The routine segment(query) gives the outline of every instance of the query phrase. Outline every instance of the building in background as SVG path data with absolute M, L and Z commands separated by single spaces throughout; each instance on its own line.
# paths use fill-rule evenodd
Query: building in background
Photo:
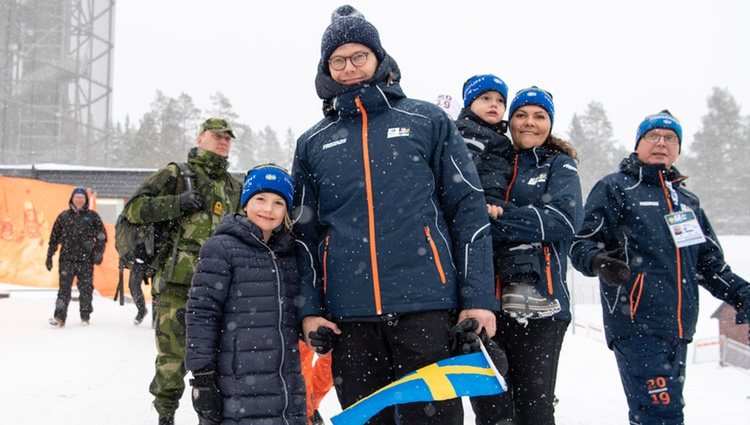
M 0 0 L 0 163 L 11 164 L 47 162 L 105 165 L 109 164 L 108 149 L 111 138 L 111 118 L 114 0 Z

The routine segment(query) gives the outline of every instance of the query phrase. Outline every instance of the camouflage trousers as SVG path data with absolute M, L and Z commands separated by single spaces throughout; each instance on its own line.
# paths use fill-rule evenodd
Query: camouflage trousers
M 167 284 L 165 288 L 153 293 L 153 308 L 155 315 L 155 336 L 157 352 L 155 363 L 155 375 L 150 385 L 150 392 L 155 396 L 154 407 L 160 416 L 173 416 L 179 405 L 179 401 L 184 391 L 186 371 L 184 362 L 186 338 L 186 329 L 185 318 L 189 287 L 184 285 Z

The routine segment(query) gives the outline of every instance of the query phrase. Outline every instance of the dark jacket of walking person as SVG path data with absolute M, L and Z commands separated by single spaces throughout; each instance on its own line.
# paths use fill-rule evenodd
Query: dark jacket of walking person
M 474 317 L 488 334 L 494 334 L 496 301 L 491 276 L 491 238 L 481 185 L 464 143 L 450 118 L 436 105 L 407 98 L 400 87 L 398 66 L 382 47 L 377 30 L 355 9 L 346 5 L 335 10 L 332 22 L 323 35 L 316 87 L 319 96 L 324 102 L 325 118 L 299 138 L 294 163 L 296 221 L 294 230 L 303 246 L 298 251 L 301 279 L 301 303 L 298 313 L 309 344 L 310 333 L 326 327 L 339 334 L 333 346 L 333 375 L 339 400 L 344 408 L 409 372 L 450 356 L 450 330 L 458 319 Z M 396 411 L 402 423 L 463 423 L 460 399 L 441 402 L 400 405 Z M 394 423 L 394 409 L 388 408 L 370 420 L 369 424 Z M 371 373 L 361 374 L 365 363 Z
M 306 413 L 305 384 L 301 372 L 295 300 L 298 293 L 298 279 L 294 238 L 290 235 L 291 225 L 287 205 L 291 205 L 293 188 L 291 177 L 280 168 L 270 164 L 251 169 L 248 173 L 241 200 L 246 214 L 231 214 L 224 218 L 212 237 L 202 246 L 187 305 L 187 332 L 186 367 L 193 372 L 194 405 L 203 419 L 212 419 L 221 424 L 303 425 L 307 424 Z M 213 400 L 205 394 L 195 398 L 196 392 L 207 392 L 215 387 L 221 397 Z
M 583 205 L 575 151 L 568 143 L 552 135 L 555 112 L 552 96 L 535 86 L 517 92 L 509 109 L 509 126 L 515 152 L 511 179 L 505 200 L 517 206 L 491 220 L 493 240 L 505 246 L 524 247 L 524 259 L 531 252 L 536 254 L 531 269 L 535 278 L 529 287 L 534 289 L 533 293 L 518 294 L 521 303 L 533 303 L 552 298 L 559 306 L 559 312 L 542 317 L 512 317 L 505 311 L 497 315 L 497 333 L 494 340 L 507 355 L 509 366 L 507 377 L 512 397 L 489 397 L 471 400 L 479 424 L 512 423 L 523 425 L 543 425 L 555 423 L 553 402 L 559 356 L 565 331 L 571 321 L 569 292 L 566 281 L 567 265 L 567 252 L 583 218 Z M 497 288 L 499 292 L 508 291 L 508 285 Z M 502 296 L 503 304 L 508 297 Z
M 58 262 L 59 282 L 59 288 L 53 317 L 49 321 L 51 325 L 61 327 L 65 325 L 67 318 L 67 312 L 71 296 L 71 288 L 75 277 L 80 296 L 79 301 L 80 318 L 83 325 L 88 325 L 93 308 L 92 304 L 93 288 L 93 266 L 102 263 L 107 237 L 101 218 L 95 211 L 89 210 L 88 206 L 89 198 L 85 189 L 80 187 L 73 190 L 69 202 L 69 208 L 58 215 L 54 223 L 50 237 L 46 263 L 47 269 L 51 271 L 53 266 L 53 255 L 60 246 L 60 253 Z
M 725 261 L 722 248 L 698 197 L 684 187 L 686 179 L 674 166 L 681 150 L 682 126 L 667 110 L 646 117 L 638 127 L 635 152 L 621 162 L 619 171 L 604 177 L 596 183 L 587 199 L 585 221 L 571 249 L 573 265 L 586 276 L 599 276 L 606 341 L 615 356 L 628 403 L 630 424 L 684 424 L 683 399 L 687 346 L 692 339 L 698 317 L 699 285 L 705 287 L 712 295 L 729 303 L 738 310 L 737 323 L 750 322 L 750 285 L 734 273 Z
M 154 405 L 159 417 L 160 425 L 171 425 L 185 386 L 184 381 L 186 373 L 184 365 L 185 347 L 185 310 L 190 286 L 201 246 L 209 238 L 224 216 L 239 211 L 241 184 L 228 171 L 229 163 L 227 159 L 234 136 L 232 129 L 227 121 L 219 118 L 209 118 L 202 124 L 196 140 L 197 147 L 190 149 L 186 161 L 193 174 L 193 190 L 186 190 L 184 177 L 177 164 L 170 164 L 148 177 L 137 190 L 136 194 L 123 212 L 128 220 L 133 224 L 167 222 L 171 224 L 169 228 L 169 246 L 158 253 L 160 264 L 153 279 L 152 291 L 157 351 L 155 374 L 149 389 L 154 396 Z

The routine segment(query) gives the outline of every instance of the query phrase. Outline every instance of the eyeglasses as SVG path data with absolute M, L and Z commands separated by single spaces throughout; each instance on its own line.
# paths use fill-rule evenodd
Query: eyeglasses
M 662 138 L 666 144 L 674 145 L 679 143 L 679 140 L 677 136 L 670 134 L 664 135 L 657 133 L 648 133 L 642 138 L 650 143 L 657 143 Z
M 345 69 L 348 61 L 350 61 L 354 67 L 358 68 L 364 66 L 368 59 L 369 52 L 358 52 L 350 56 L 336 56 L 329 59 L 328 62 L 331 68 L 336 71 L 341 71 Z

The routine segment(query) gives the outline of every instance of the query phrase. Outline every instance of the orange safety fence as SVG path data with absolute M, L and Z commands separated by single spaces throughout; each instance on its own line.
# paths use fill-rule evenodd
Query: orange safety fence
M 58 265 L 59 247 L 53 259 L 53 271 L 46 270 L 45 264 L 50 234 L 55 220 L 59 214 L 67 209 L 74 186 L 45 182 L 33 179 L 0 176 L 0 282 L 40 288 L 58 288 Z M 118 256 L 114 246 L 115 229 L 113 224 L 104 223 L 108 239 L 102 264 L 94 267 L 94 288 L 102 297 L 114 297 L 118 281 Z M 90 193 L 90 209 L 96 210 L 95 194 Z M 145 286 L 144 295 L 150 299 L 150 290 Z M 128 276 L 126 269 L 124 279 L 126 288 Z

